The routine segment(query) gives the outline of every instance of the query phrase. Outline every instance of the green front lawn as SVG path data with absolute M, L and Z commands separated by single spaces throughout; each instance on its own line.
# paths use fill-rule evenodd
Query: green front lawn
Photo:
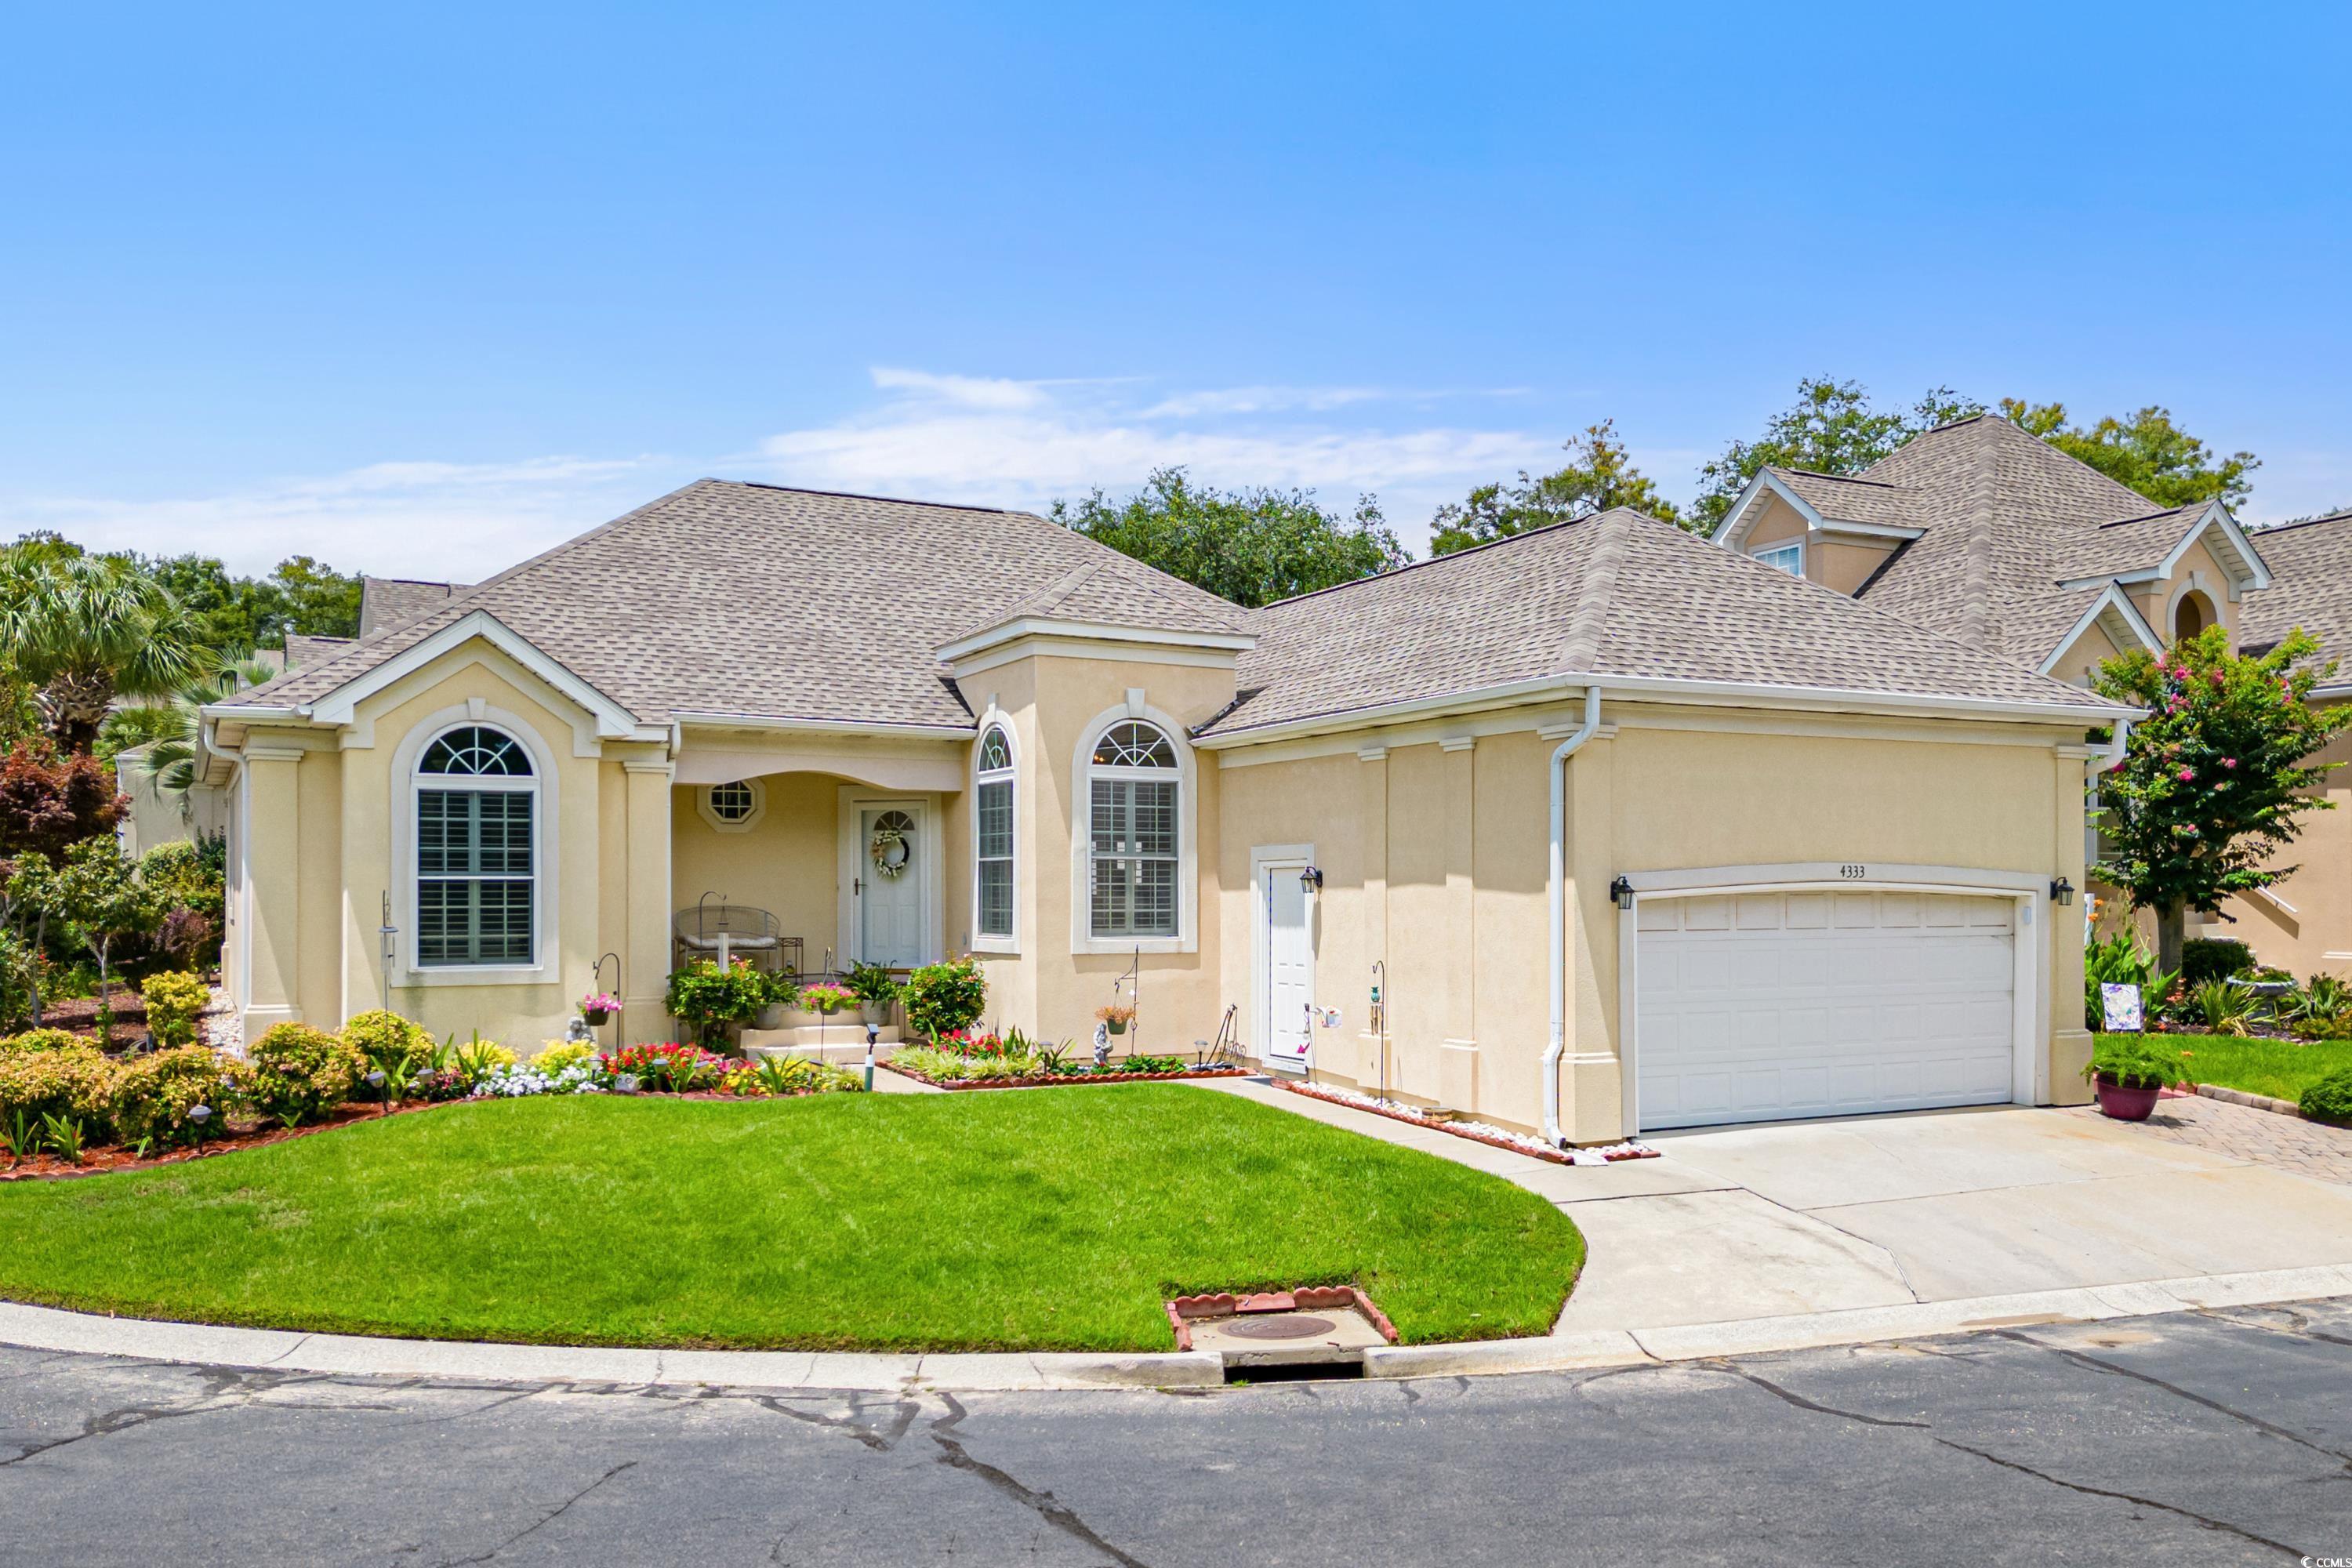
M 2334 1072 L 2352 1067 L 2352 1041 L 2301 1041 L 2207 1035 L 2158 1035 L 2149 1037 L 2173 1047 L 2183 1057 L 2189 1080 L 2294 1101 L 2299 1100 L 2305 1087 Z
M 932 1097 L 862 1095 L 745 1103 L 590 1096 L 474 1102 L 390 1118 L 152 1173 L 0 1185 L 0 1298 L 128 1315 L 355 1332 L 540 1342 L 894 1350 L 1150 1350 L 1173 1348 L 1162 1300 L 1186 1291 L 1314 1283 L 1359 1283 L 1412 1342 L 1546 1333 L 1583 1261 L 1582 1237 L 1553 1205 L 1496 1177 L 1224 1094 L 1175 1084 Z

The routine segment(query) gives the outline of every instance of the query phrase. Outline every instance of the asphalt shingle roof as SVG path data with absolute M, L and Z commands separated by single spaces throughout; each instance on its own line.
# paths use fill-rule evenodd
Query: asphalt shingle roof
M 252 689 L 242 702 L 300 704 L 319 698 L 476 610 L 485 611 L 649 724 L 694 711 L 866 723 L 968 724 L 972 721 L 934 653 L 952 638 L 1001 620 L 1047 588 L 1059 616 L 1178 633 L 1245 631 L 1252 614 L 1035 515 L 705 479 L 688 486 L 325 658 Z
M 1208 728 L 1217 735 L 1549 677 L 1644 677 L 2059 705 L 2084 703 L 2086 694 L 1935 631 L 1928 630 L 1622 508 L 1267 606 L 1256 647 L 1238 661 L 1243 700 Z
M 2329 681 L 2330 685 L 2352 682 L 2352 510 L 2263 531 L 2252 538 L 2271 573 L 2271 586 L 2247 596 L 2239 631 L 2241 646 L 2261 647 L 2276 643 L 2299 626 L 2320 641 L 2325 657 L 2345 660 Z
M 1922 514 L 1925 499 L 1910 488 L 1857 476 L 1837 476 L 1800 469 L 1771 468 L 1767 470 L 1827 520 L 1908 528 L 1926 526 Z
M 362 637 L 397 626 L 444 605 L 454 594 L 465 591 L 471 584 L 372 577 L 362 577 L 359 635 Z

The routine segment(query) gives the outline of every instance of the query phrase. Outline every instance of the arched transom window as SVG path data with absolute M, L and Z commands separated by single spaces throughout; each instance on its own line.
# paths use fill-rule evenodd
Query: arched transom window
M 1176 751 L 1166 735 L 1153 724 L 1131 720 L 1114 725 L 1102 735 L 1090 758 L 1090 931 L 1096 938 L 1173 937 L 1179 935 L 1181 784 Z
M 446 731 L 428 744 L 417 765 L 415 796 L 417 896 L 416 963 L 420 966 L 527 964 L 534 961 L 539 785 L 529 753 L 512 737 L 491 726 L 464 725 Z
M 1002 727 L 992 725 L 982 737 L 976 759 L 975 842 L 977 863 L 975 895 L 975 931 L 982 937 L 1009 938 L 1013 934 L 1015 846 L 1013 762 L 1009 739 Z

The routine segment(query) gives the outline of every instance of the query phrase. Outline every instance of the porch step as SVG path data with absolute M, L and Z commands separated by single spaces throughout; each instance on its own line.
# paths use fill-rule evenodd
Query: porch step
M 865 1047 L 862 1038 L 854 1045 L 835 1043 L 821 1047 L 814 1044 L 799 1047 L 773 1045 L 746 1045 L 743 1055 L 750 1060 L 787 1057 L 821 1061 L 834 1066 L 855 1067 L 864 1063 Z M 888 1060 L 898 1047 L 896 1043 L 877 1043 L 876 1055 L 877 1063 Z
M 740 1033 L 740 1046 L 745 1055 L 790 1054 L 815 1057 L 821 1052 L 828 1061 L 863 1060 L 866 1037 L 863 1026 L 835 1024 L 822 1031 L 813 1025 L 770 1030 L 747 1028 Z M 877 1055 L 886 1056 L 902 1041 L 895 1026 L 880 1030 L 877 1041 Z

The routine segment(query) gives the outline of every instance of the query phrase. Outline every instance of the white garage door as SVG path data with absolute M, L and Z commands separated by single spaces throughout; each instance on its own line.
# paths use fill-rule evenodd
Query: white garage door
M 1638 907 L 1636 1059 L 1640 1125 L 1646 1129 L 1999 1102 L 2011 1099 L 2014 902 L 1996 898 L 1855 891 L 1643 899 Z

